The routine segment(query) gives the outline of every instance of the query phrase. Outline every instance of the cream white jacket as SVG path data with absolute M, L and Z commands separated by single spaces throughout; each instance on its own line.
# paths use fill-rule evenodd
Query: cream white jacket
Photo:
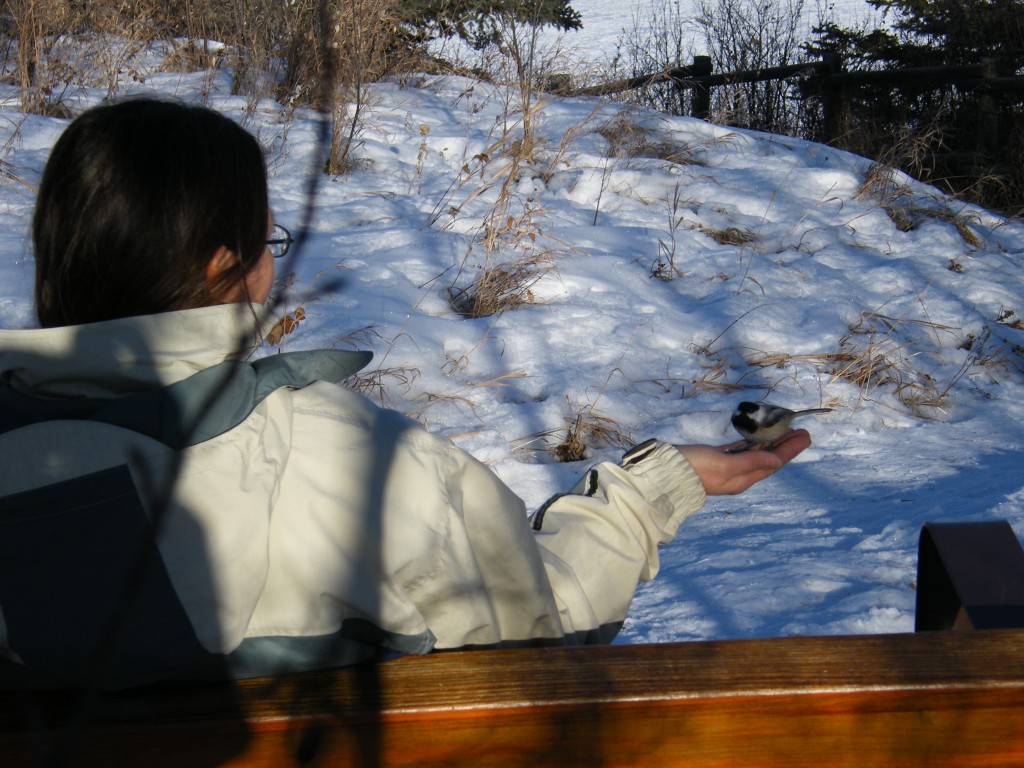
M 0 331 L 0 655 L 13 676 L 29 669 L 55 680 L 91 680 L 112 688 L 156 679 L 264 674 L 349 663 L 386 649 L 403 653 L 511 643 L 608 641 L 622 623 L 637 585 L 658 571 L 658 550 L 706 500 L 700 479 L 674 447 L 650 441 L 627 454 L 621 466 L 605 462 L 589 470 L 579 486 L 529 517 L 522 501 L 483 464 L 400 414 L 379 407 L 337 384 L 369 357 L 333 351 L 280 355 L 252 363 L 241 361 L 270 319 L 258 308 L 228 305 L 56 329 Z

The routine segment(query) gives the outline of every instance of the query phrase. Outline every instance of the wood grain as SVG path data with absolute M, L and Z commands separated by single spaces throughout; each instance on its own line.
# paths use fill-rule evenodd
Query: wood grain
M 154 689 L 93 698 L 72 694 L 4 694 L 0 699 L 0 751 L 4 765 L 455 766 L 641 765 L 648 766 L 1024 766 L 1024 630 L 814 638 L 795 638 L 587 648 L 478 651 L 406 658 L 379 665 L 217 685 Z

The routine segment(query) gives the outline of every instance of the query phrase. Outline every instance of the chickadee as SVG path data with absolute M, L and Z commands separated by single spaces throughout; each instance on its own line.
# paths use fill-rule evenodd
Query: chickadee
M 731 418 L 731 423 L 740 435 L 750 443 L 762 446 L 769 446 L 789 431 L 791 423 L 796 417 L 809 414 L 830 412 L 832 408 L 816 408 L 795 411 L 766 403 L 741 402 Z

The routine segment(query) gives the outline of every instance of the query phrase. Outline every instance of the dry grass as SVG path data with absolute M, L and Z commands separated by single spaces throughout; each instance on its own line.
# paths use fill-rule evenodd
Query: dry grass
M 869 333 L 864 341 L 859 341 L 856 335 L 847 336 L 839 342 L 840 351 L 833 355 L 827 368 L 833 374 L 833 381 L 844 380 L 856 386 L 866 399 L 873 391 L 881 387 L 890 387 L 898 399 L 914 411 L 919 411 L 922 405 L 941 407 L 945 404 L 932 377 L 915 369 L 911 363 L 910 343 L 897 340 L 888 335 Z
M 535 284 L 555 270 L 558 257 L 577 249 L 544 233 L 541 225 L 546 211 L 532 198 L 522 196 L 517 189 L 522 178 L 549 175 L 578 133 L 579 128 L 567 130 L 555 152 L 549 153 L 544 142 L 532 132 L 543 103 L 531 101 L 518 121 L 506 122 L 501 133 L 486 150 L 464 165 L 462 177 L 434 208 L 429 222 L 434 226 L 445 214 L 450 218 L 442 228 L 453 226 L 457 217 L 464 214 L 470 204 L 492 193 L 494 201 L 475 227 L 475 236 L 447 292 L 449 303 L 455 313 L 468 318 L 490 317 L 523 305 L 536 303 Z M 453 202 L 462 187 L 475 179 L 479 179 L 460 203 Z M 474 253 L 479 254 L 475 264 L 470 261 Z
M 900 232 L 908 232 L 916 230 L 921 222 L 920 209 L 909 205 L 903 205 L 888 203 L 884 203 L 880 206 Z
M 133 63 L 137 55 L 154 41 L 163 39 L 173 46 L 164 66 L 169 72 L 231 67 L 234 94 L 246 96 L 253 109 L 260 98 L 274 98 L 286 106 L 311 105 L 334 117 L 330 154 L 324 166 L 331 174 L 354 167 L 351 156 L 357 145 L 366 84 L 410 65 L 408 47 L 398 44 L 397 0 L 234 0 L 189 0 L 180 3 L 161 0 L 91 0 L 87 3 L 59 0 L 9 3 L 7 23 L 2 28 L 11 50 L 17 52 L 15 79 L 20 87 L 22 111 L 69 118 L 70 114 L 61 101 L 70 88 L 85 84 L 106 86 L 108 98 L 114 96 L 124 79 L 142 80 Z M 72 40 L 79 53 L 71 60 L 60 52 Z M 212 50 L 211 39 L 224 43 Z
M 906 232 L 916 230 L 925 219 L 936 219 L 951 224 L 970 248 L 979 248 L 982 242 L 972 227 L 977 225 L 977 218 L 961 211 L 953 211 L 945 201 L 937 200 L 928 205 L 922 205 L 906 183 L 904 174 L 949 188 L 944 179 L 937 178 L 933 166 L 935 157 L 941 154 L 944 145 L 942 131 L 937 127 L 937 123 L 916 133 L 905 131 L 868 168 L 862 185 L 855 198 L 871 198 L 877 201 L 899 231 Z M 979 199 L 979 196 L 963 190 L 952 190 L 962 199 Z M 995 184 L 994 179 L 978 179 L 977 185 Z
M 697 148 L 659 136 L 653 129 L 637 124 L 634 115 L 627 111 L 620 111 L 600 127 L 596 131 L 609 142 L 608 157 L 645 158 L 661 159 L 677 165 L 701 165 L 695 157 Z
M 985 327 L 979 335 L 967 334 L 957 347 L 970 353 L 968 360 L 971 364 L 986 370 L 990 376 L 994 377 L 1001 372 L 1013 371 L 1017 373 L 1024 373 L 1024 347 L 998 337 L 994 338 L 991 329 Z M 1014 327 L 1022 329 L 1019 322 Z
M 900 232 L 908 232 L 916 230 L 925 220 L 932 219 L 944 222 L 954 227 L 965 244 L 972 249 L 977 249 L 982 245 L 982 241 L 972 227 L 979 223 L 976 216 L 950 210 L 944 203 L 937 201 L 934 206 L 911 202 L 909 191 L 902 200 L 892 200 L 880 203 L 880 206 Z
M 390 389 L 396 386 L 408 391 L 412 384 L 419 376 L 419 370 L 411 367 L 387 367 L 354 374 L 345 380 L 344 385 L 348 388 L 378 402 L 383 407 L 388 407 L 388 396 Z
M 906 355 L 900 353 L 908 346 L 888 337 L 874 338 L 863 344 L 854 343 L 854 336 L 846 336 L 839 342 L 840 351 L 819 357 L 833 375 L 833 381 L 842 379 L 852 383 L 865 394 L 876 388 L 891 384 L 898 389 L 903 387 L 907 376 L 914 371 L 906 365 Z
M 616 364 L 612 367 L 596 396 L 585 405 L 574 407 L 567 395 L 566 400 L 568 414 L 563 419 L 563 427 L 556 429 L 547 430 L 516 441 L 517 450 L 531 449 L 531 446 L 539 442 L 545 450 L 561 462 L 573 462 L 586 458 L 588 447 L 612 446 L 625 449 L 636 443 L 631 435 L 612 418 L 599 413 L 596 408 L 616 374 L 622 374 L 621 363 L 632 345 L 632 339 L 623 349 Z
M 681 193 L 681 185 L 678 181 L 674 186 L 673 191 L 667 200 L 667 217 L 666 238 L 659 238 L 658 245 L 658 253 L 651 270 L 652 276 L 664 282 L 668 282 L 678 277 L 685 277 L 685 273 L 677 266 L 677 252 L 678 248 L 677 233 L 685 220 L 685 215 L 679 212 L 688 206 L 690 200 L 683 200 Z
M 447 297 L 452 310 L 465 318 L 478 318 L 494 316 L 511 309 L 538 302 L 533 287 L 555 269 L 558 255 L 570 249 L 560 242 L 546 236 L 540 226 L 543 210 L 531 201 L 522 202 L 517 199 L 506 179 L 499 191 L 497 200 L 485 216 L 452 284 L 447 288 Z M 469 262 L 474 251 L 482 252 L 478 265 L 471 266 Z
M 588 457 L 588 449 L 608 446 L 625 449 L 636 443 L 633 437 L 613 419 L 595 411 L 592 403 L 580 408 L 573 409 L 570 405 L 570 414 L 566 415 L 562 427 L 536 433 L 515 442 L 515 449 L 519 451 L 530 451 L 543 450 L 562 463 L 581 461 Z
M 201 40 L 187 39 L 176 44 L 162 63 L 161 69 L 166 72 L 173 72 L 188 73 L 219 69 L 227 65 L 227 61 L 220 47 L 211 47 L 208 40 Z
M 494 316 L 523 305 L 536 303 L 536 297 L 532 289 L 537 282 L 554 269 L 554 261 L 547 252 L 529 255 L 515 262 L 495 264 L 481 268 L 473 282 L 463 287 L 452 286 L 448 290 L 449 304 L 456 313 L 466 318 L 478 318 Z
M 828 384 L 844 381 L 854 385 L 863 399 L 872 399 L 879 390 L 889 391 L 913 414 L 922 418 L 931 418 L 949 407 L 949 400 L 954 387 L 970 370 L 980 366 L 992 372 L 1012 369 L 1020 371 L 1021 351 L 1006 342 L 993 348 L 989 344 L 990 335 L 987 331 L 979 337 L 971 335 L 962 338 L 958 329 L 925 319 L 899 318 L 870 311 L 864 312 L 840 341 L 836 350 L 809 354 L 764 353 L 748 358 L 747 363 L 754 368 L 781 368 L 809 364 L 831 376 Z M 970 352 L 957 370 L 945 381 L 939 381 L 915 363 L 923 348 L 922 331 L 941 346 L 941 338 L 958 339 L 957 347 Z
M 484 379 L 469 383 L 452 392 L 439 393 L 431 392 L 422 392 L 413 399 L 419 401 L 419 405 L 407 411 L 406 415 L 418 420 L 426 426 L 425 413 L 433 406 L 443 403 L 456 403 L 465 406 L 482 425 L 485 421 L 476 414 L 476 403 L 474 396 L 478 390 L 482 390 L 509 387 L 515 381 L 528 375 L 523 372 L 508 372 Z
M 963 213 L 963 211 L 955 212 L 946 208 L 935 210 L 929 210 L 928 215 L 952 225 L 966 245 L 973 249 L 981 248 L 982 242 L 972 227 L 978 226 L 980 222 L 976 215 Z
M 838 351 L 795 355 L 781 353 L 767 354 L 752 358 L 748 362 L 755 367 L 787 367 L 799 364 L 810 364 L 832 376 L 829 385 L 839 381 L 846 381 L 857 387 L 863 399 L 870 399 L 876 390 L 883 388 L 891 389 L 898 399 L 918 415 L 922 415 L 924 407 L 939 408 L 943 406 L 946 392 L 941 392 L 935 381 L 928 375 L 914 369 L 910 364 L 911 355 L 907 351 L 909 345 L 887 337 L 871 338 L 865 342 L 859 340 L 852 334 L 841 339 Z
M 761 384 L 743 383 L 743 375 L 737 381 L 730 381 L 729 365 L 727 353 L 717 357 L 706 355 L 701 350 L 691 349 L 695 353 L 704 357 L 699 363 L 701 374 L 695 378 L 676 376 L 646 379 L 639 382 L 658 385 L 668 393 L 678 389 L 680 398 L 686 399 L 700 397 L 706 394 L 730 393 L 745 390 L 764 388 Z
M 364 349 L 372 346 L 377 341 L 385 341 L 373 325 L 369 325 L 346 333 L 332 339 L 332 344 L 334 348 L 341 346 L 357 349 Z M 389 343 L 393 344 L 394 340 Z
M 985 173 L 975 178 L 959 178 L 957 187 L 951 191 L 960 199 L 970 201 L 1015 218 L 1024 217 L 1024 174 L 1024 150 L 1021 146 L 1021 140 L 1024 133 L 1018 126 L 1016 130 L 1016 138 L 1008 141 L 1002 159 L 1003 165 L 989 173 Z
M 1024 323 L 1013 309 L 1002 308 L 996 317 L 996 322 L 1018 330 L 1024 330 Z
M 878 155 L 876 160 L 868 168 L 859 196 L 872 196 L 887 200 L 900 193 L 904 186 L 900 178 L 903 172 L 917 178 L 924 178 L 932 171 L 928 161 L 943 147 L 943 137 L 939 122 L 940 115 L 936 115 L 932 124 L 919 129 L 913 130 L 905 126 L 901 134 L 890 141 L 886 150 Z
M 321 96 L 329 105 L 332 121 L 330 148 L 325 165 L 327 175 L 346 174 L 358 168 L 360 164 L 356 153 L 360 146 L 365 114 L 370 107 L 368 84 L 377 81 L 395 69 L 397 63 L 392 55 L 398 16 L 396 0 L 348 0 L 335 6 L 332 29 L 320 50 L 323 61 L 309 64 L 310 75 L 302 80 L 332 78 L 336 87 Z M 311 42 L 319 42 L 324 30 L 314 27 L 309 36 Z M 301 61 L 303 53 L 302 46 L 292 46 L 292 55 Z M 299 82 L 292 88 L 300 93 L 311 86 Z
M 634 440 L 611 418 L 596 413 L 591 409 L 586 409 L 572 416 L 565 417 L 564 432 L 560 441 L 548 450 L 559 461 L 565 463 L 579 461 L 587 458 L 587 447 L 611 446 L 625 449 L 634 444 Z
M 956 211 L 951 208 L 949 202 L 939 199 L 923 202 L 902 180 L 902 172 L 892 163 L 894 158 L 888 157 L 872 164 L 866 174 L 864 183 L 855 198 L 870 197 L 878 201 L 879 205 L 900 232 L 914 231 L 925 221 L 930 219 L 945 222 L 954 227 L 961 238 L 970 249 L 978 249 L 983 243 L 974 228 L 978 225 L 977 216 L 965 212 L 963 207 Z M 925 170 L 916 165 L 917 172 L 926 175 Z M 898 142 L 891 152 L 897 154 Z
M 1 118 L 10 125 L 10 132 L 7 138 L 0 147 L 0 178 L 9 180 L 23 186 L 29 186 L 24 178 L 9 159 L 11 154 L 20 141 L 22 127 L 27 119 L 23 116 L 16 121 L 6 115 Z
M 748 229 L 739 227 L 730 227 L 719 229 L 706 226 L 698 223 L 694 228 L 713 239 L 718 243 L 722 245 L 739 246 L 745 245 L 755 241 L 759 238 L 755 233 Z

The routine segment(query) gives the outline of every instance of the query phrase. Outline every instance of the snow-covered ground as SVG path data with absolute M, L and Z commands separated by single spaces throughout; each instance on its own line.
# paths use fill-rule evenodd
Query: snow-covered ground
M 157 92 L 205 102 L 239 120 L 266 145 L 277 220 L 295 228 L 312 204 L 310 235 L 290 276 L 283 311 L 304 316 L 278 346 L 289 350 L 351 344 L 377 352 L 363 390 L 416 417 L 486 462 L 532 506 L 572 484 L 590 462 L 619 456 L 618 442 L 656 436 L 676 442 L 732 442 L 729 415 L 739 401 L 766 399 L 789 407 L 832 406 L 833 412 L 806 422 L 816 443 L 783 472 L 740 497 L 713 499 L 663 551 L 661 574 L 640 590 L 621 642 L 901 631 L 912 629 L 917 538 L 923 522 L 1004 519 L 1024 533 L 1024 330 L 1024 223 L 957 202 L 903 176 L 868 181 L 870 162 L 820 145 L 620 107 L 598 100 L 545 97 L 533 114 L 536 148 L 518 167 L 509 158 L 520 129 L 513 92 L 459 78 L 422 77 L 373 85 L 353 173 L 322 178 L 314 200 L 306 197 L 319 132 L 314 114 L 230 96 L 231 72 L 164 73 L 153 55 L 134 64 L 145 83 L 124 82 L 121 93 Z M 0 326 L 31 326 L 32 260 L 28 238 L 34 191 L 46 157 L 65 121 L 21 114 L 13 88 L 0 89 Z M 532 261 L 544 270 L 530 286 L 528 303 L 495 316 L 468 320 L 450 310 L 447 292 L 474 279 L 482 265 Z M 608 441 L 590 445 L 585 462 L 560 463 L 548 452 L 577 419 L 598 426 Z M 105 86 L 65 94 L 75 113 L 105 97 Z M 489 253 L 482 242 L 487 221 L 500 246 Z

